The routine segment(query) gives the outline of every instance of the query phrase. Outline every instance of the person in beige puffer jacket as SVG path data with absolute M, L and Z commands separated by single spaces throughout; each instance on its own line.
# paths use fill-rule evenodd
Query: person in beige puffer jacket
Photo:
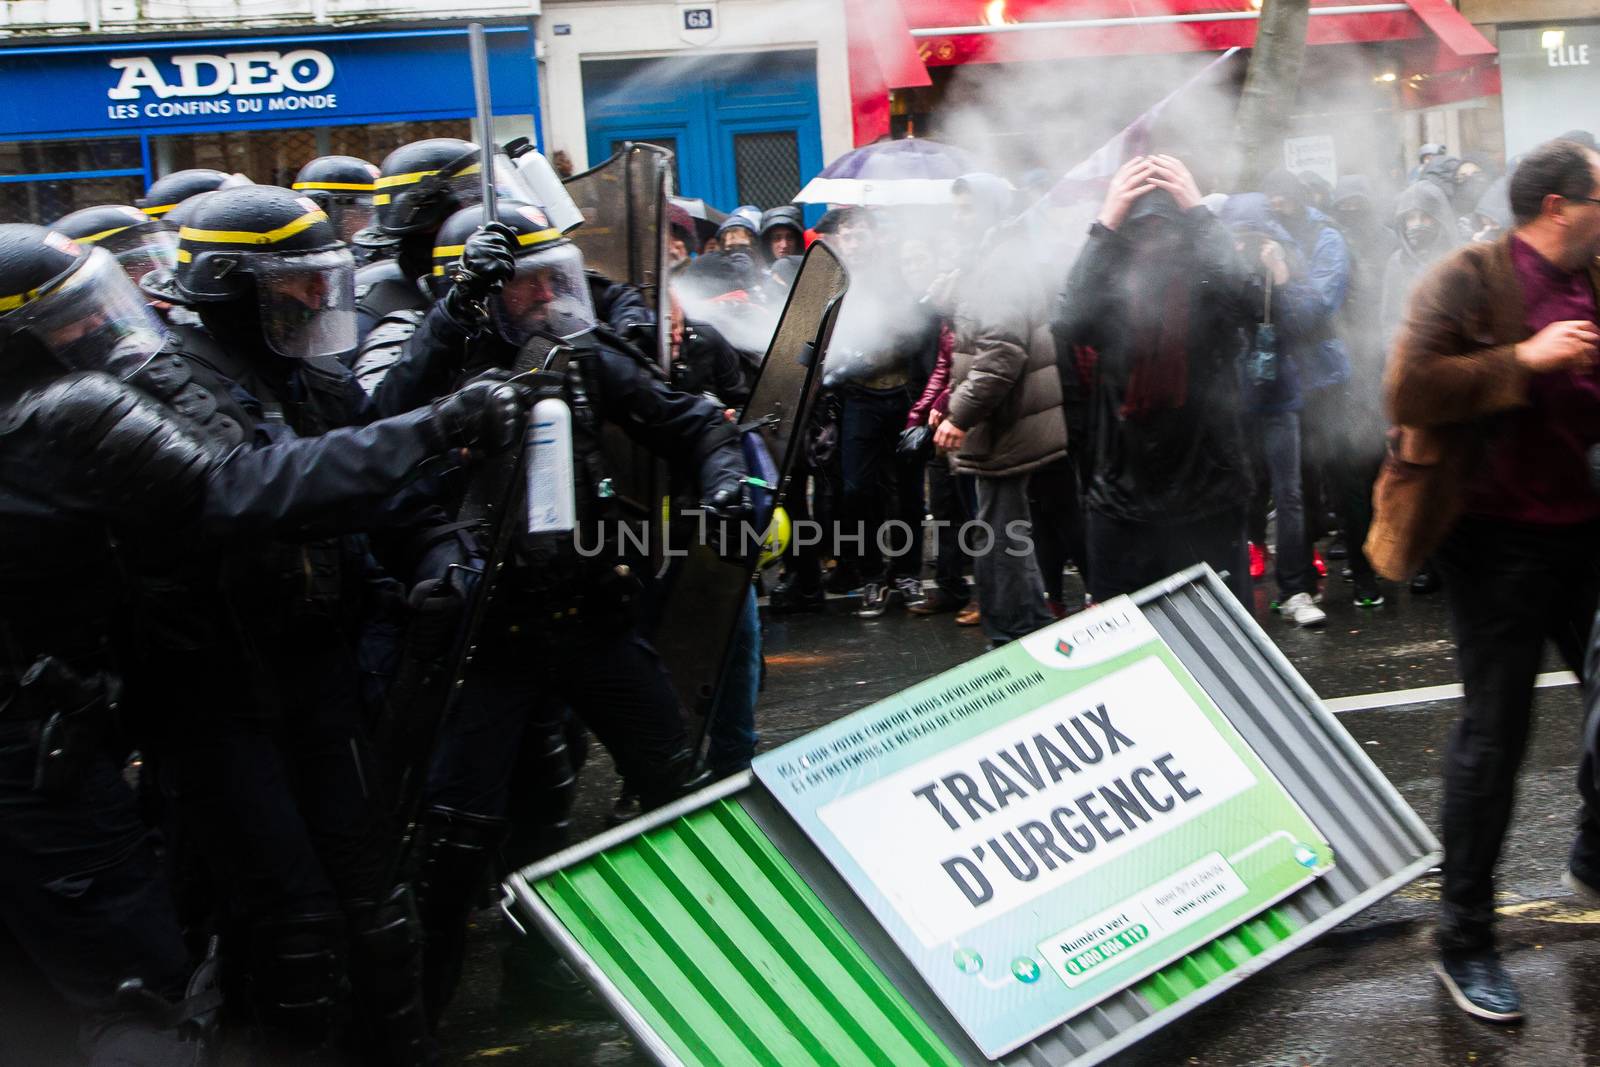
M 1033 546 L 1027 482 L 1032 472 L 1066 455 L 1068 440 L 1051 326 L 1053 300 L 1062 272 L 1024 231 L 998 234 L 957 302 L 949 411 L 935 435 L 935 444 L 950 453 L 954 471 L 976 475 L 979 521 L 984 531 L 969 537 L 986 635 L 996 644 L 1006 643 L 1054 621 L 1045 603 L 1045 589 Z

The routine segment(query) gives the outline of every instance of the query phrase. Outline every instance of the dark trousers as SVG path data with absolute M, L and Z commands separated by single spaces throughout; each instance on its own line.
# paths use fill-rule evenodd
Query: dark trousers
M 1089 594 L 1096 602 L 1131 593 L 1199 562 L 1209 563 L 1248 609 L 1252 602 L 1243 503 L 1240 508 L 1187 522 L 1134 522 L 1113 518 L 1091 508 L 1086 513 Z
M 1046 593 L 1057 605 L 1064 602 L 1064 568 L 1069 560 L 1080 563 L 1084 555 L 1084 529 L 1075 468 L 1069 459 L 1064 457 L 1033 472 L 1029 481 L 1030 508 L 1034 523 L 1035 549 Z
M 492 655 L 471 672 L 456 715 L 444 728 L 429 778 L 426 803 L 484 817 L 504 817 L 521 739 L 530 717 L 557 713 L 568 705 L 609 751 L 622 777 L 649 801 L 671 790 L 663 779 L 674 759 L 688 752 L 689 742 L 671 683 L 653 646 L 633 628 L 618 633 L 581 640 L 529 643 L 523 655 Z
M 25 723 L 0 725 L 0 926 L 49 984 L 81 1013 L 89 1064 L 178 1064 L 193 1061 L 176 1035 L 118 1013 L 112 999 L 122 980 L 137 977 L 163 996 L 182 997 L 189 963 L 172 899 L 156 858 L 153 836 L 140 820 L 134 796 L 122 778 L 117 762 L 106 753 L 95 757 L 74 794 L 48 799 L 30 789 L 38 748 Z M 22 1064 L 56 1061 L 20 1045 L 11 1020 L 0 1027 L 0 1060 Z M 17 1005 L 0 1008 L 0 1018 Z
M 228 690 L 220 678 L 198 683 L 173 740 L 171 758 L 161 760 L 166 787 L 193 842 L 225 891 L 234 917 L 249 923 L 301 915 L 331 913 L 386 897 L 396 839 L 377 792 L 381 785 L 364 730 L 358 674 L 347 652 L 330 636 L 321 658 L 308 640 L 298 664 L 285 659 L 282 674 L 283 716 L 253 716 L 248 707 L 218 708 Z
M 920 576 L 923 505 L 923 460 L 900 458 L 894 450 L 910 407 L 910 396 L 904 389 L 880 392 L 855 389 L 844 397 L 840 445 L 843 474 L 845 536 L 864 533 L 858 558 L 864 580 Z M 901 528 L 885 530 L 885 525 L 893 521 Z
M 976 518 L 981 530 L 973 546 L 975 578 L 982 610 L 981 626 L 991 642 L 1004 643 L 1018 639 L 1055 621 L 1044 602 L 1045 593 L 1034 544 L 1034 524 L 1029 510 L 1028 493 L 1029 474 L 1000 477 L 976 476 L 978 505 Z
M 1347 550 L 1347 563 L 1357 579 L 1372 577 L 1374 573 L 1363 547 L 1369 531 L 1372 517 L 1372 493 L 1383 459 L 1383 444 L 1381 438 L 1365 450 L 1352 446 L 1350 450 L 1331 459 L 1327 467 L 1328 482 L 1332 489 Z
M 1566 665 L 1582 675 L 1586 641 L 1600 596 L 1600 526 L 1538 527 L 1470 518 L 1461 521 L 1434 557 L 1445 583 L 1464 694 L 1462 713 L 1451 732 L 1446 748 L 1442 818 L 1445 853 L 1439 943 L 1446 950 L 1476 950 L 1493 944 L 1494 871 L 1512 812 L 1516 779 L 1529 737 L 1534 683 L 1546 641 L 1553 642 Z M 1591 805 L 1596 798 L 1591 774 L 1583 795 Z M 1593 809 L 1585 809 L 1584 825 L 1593 826 Z
M 929 511 L 935 522 L 941 524 L 934 529 L 935 547 L 935 581 L 940 590 L 960 603 L 965 603 L 970 594 L 966 573 L 970 570 L 972 560 L 963 548 L 959 533 L 961 526 L 972 519 L 972 513 L 966 495 L 961 492 L 958 477 L 950 469 L 943 457 L 937 457 L 926 465 Z

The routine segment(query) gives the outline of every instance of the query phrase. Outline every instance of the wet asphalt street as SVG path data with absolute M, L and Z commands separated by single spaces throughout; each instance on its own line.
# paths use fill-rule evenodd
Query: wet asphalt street
M 1575 686 L 1551 677 L 1538 696 L 1534 737 L 1521 781 L 1518 812 L 1500 869 L 1501 934 L 1508 967 L 1521 985 L 1529 1020 L 1516 1027 L 1495 1027 L 1466 1018 L 1449 1002 L 1428 969 L 1430 924 L 1438 881 L 1426 877 L 1114 1061 L 1120 1067 L 1308 1067 L 1312 1065 L 1455 1065 L 1459 1067 L 1560 1067 L 1600 1063 L 1600 914 L 1579 907 L 1558 883 L 1574 822 L 1581 700 Z M 767 684 L 758 712 L 763 748 L 783 742 L 976 655 L 986 646 L 979 630 L 954 627 L 951 615 L 920 619 L 895 608 L 879 620 L 850 617 L 852 600 L 835 598 L 827 613 L 766 619 Z M 1311 685 L 1333 708 L 1378 702 L 1335 699 L 1448 685 L 1457 681 L 1442 595 L 1415 598 L 1391 588 L 1383 608 L 1359 611 L 1347 603 L 1348 585 L 1334 578 L 1327 583 L 1328 626 L 1320 631 L 1297 631 L 1268 610 L 1265 586 L 1257 585 L 1257 618 Z M 453 1064 L 615 1066 L 645 1063 L 620 1027 L 606 1019 L 570 1020 L 525 992 L 501 988 L 499 922 L 487 911 L 480 915 L 466 984 L 441 1035 Z M 1437 831 L 1440 757 L 1459 700 L 1434 692 L 1431 700 L 1341 712 L 1340 720 L 1411 804 Z M 598 831 L 615 782 L 601 756 L 586 773 L 577 829 L 586 836 Z

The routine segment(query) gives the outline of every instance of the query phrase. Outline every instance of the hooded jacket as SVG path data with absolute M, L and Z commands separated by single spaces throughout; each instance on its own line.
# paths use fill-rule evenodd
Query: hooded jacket
M 1511 230 L 1515 225 L 1509 200 L 1509 177 L 1502 176 L 1491 183 L 1484 191 L 1474 208 L 1474 214 L 1494 223 L 1502 232 Z M 1482 228 L 1482 220 L 1474 219 L 1474 232 Z
M 1123 521 L 1172 523 L 1199 519 L 1242 507 L 1250 492 L 1249 464 L 1241 430 L 1240 365 L 1249 325 L 1260 316 L 1260 293 L 1238 258 L 1228 229 L 1203 206 L 1183 212 L 1168 198 L 1149 193 L 1136 202 L 1136 208 L 1152 208 L 1179 229 L 1179 246 L 1172 256 L 1187 286 L 1186 384 L 1182 403 L 1164 410 L 1131 415 L 1127 407 L 1134 364 L 1135 325 L 1156 295 L 1130 292 L 1128 275 L 1138 252 L 1128 233 L 1132 219 L 1116 232 L 1095 223 L 1073 267 L 1058 306 L 1057 336 L 1062 376 L 1069 393 L 1084 392 L 1084 422 L 1089 439 L 1087 505 L 1098 512 Z
M 1016 232 L 1001 237 L 983 256 L 978 270 L 959 296 L 955 314 L 955 337 L 950 367 L 949 421 L 967 435 L 951 461 L 955 471 L 991 477 L 1019 476 L 1067 455 L 1067 432 L 1051 322 L 1054 283 L 1048 259 L 1026 233 Z
M 1399 237 L 1399 246 L 1390 258 L 1384 272 L 1381 319 L 1386 347 L 1399 327 L 1411 289 L 1425 271 L 1459 244 L 1458 233 L 1454 212 L 1442 189 L 1433 182 L 1424 180 L 1411 184 L 1395 201 L 1392 226 Z M 1431 239 L 1420 247 L 1414 247 L 1404 236 L 1404 219 L 1412 210 L 1421 210 L 1438 224 Z

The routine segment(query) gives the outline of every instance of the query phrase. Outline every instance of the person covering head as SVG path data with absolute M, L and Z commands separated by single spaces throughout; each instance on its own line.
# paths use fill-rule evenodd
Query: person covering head
M 330 155 L 314 159 L 302 167 L 291 186 L 291 190 L 303 193 L 326 211 L 341 240 L 350 242 L 356 233 L 370 226 L 373 218 L 373 201 L 380 172 L 378 166 L 357 157 L 342 155 Z
M 148 188 L 144 197 L 136 200 L 136 206 L 151 218 L 160 218 L 191 197 L 223 188 L 233 188 L 255 184 L 247 176 L 237 173 L 229 173 L 207 168 L 195 168 L 177 171 L 160 178 Z
M 1306 203 L 1310 206 L 1323 211 L 1328 210 L 1332 200 L 1334 189 L 1321 175 L 1311 171 L 1302 171 L 1296 176 L 1305 191 Z
M 253 186 L 220 192 L 197 204 L 180 228 L 176 269 L 147 274 L 141 288 L 158 299 L 195 308 L 213 337 L 255 348 L 261 346 L 283 358 L 309 358 L 342 354 L 356 346 L 353 255 L 336 234 L 325 211 L 308 198 L 277 186 Z
M 755 244 L 759 229 L 759 218 L 753 221 L 748 215 L 738 212 L 729 215 L 718 228 L 717 235 L 721 251 L 731 251 L 737 249 L 750 249 Z
M 515 254 L 515 274 L 487 299 L 490 322 L 496 334 L 507 343 L 518 348 L 536 335 L 557 338 L 573 337 L 595 327 L 596 318 L 581 251 L 552 226 L 540 207 L 509 200 L 498 200 L 497 223 L 509 231 Z M 433 280 L 437 291 L 446 284 L 470 237 L 484 225 L 483 205 L 474 205 L 457 212 L 440 228 L 433 251 Z
M 1476 241 L 1492 241 L 1513 227 L 1513 220 L 1509 195 L 1510 180 L 1508 176 L 1502 176 L 1489 185 L 1483 192 L 1474 208 L 1471 220 L 1472 239 Z
M 783 205 L 765 211 L 762 217 L 759 230 L 764 252 L 768 260 L 774 262 L 788 256 L 800 254 L 804 249 L 804 223 L 800 208 L 794 205 Z
M 1286 225 L 1296 222 L 1303 216 L 1308 200 L 1306 189 L 1302 182 L 1286 169 L 1280 168 L 1269 172 L 1262 179 L 1259 190 L 1267 199 L 1269 210 L 1280 222 Z
M 1393 217 L 1393 228 L 1400 239 L 1403 252 L 1416 262 L 1431 262 L 1457 244 L 1454 212 L 1448 198 L 1435 182 L 1419 181 L 1404 190 L 1396 200 Z
M 56 231 L 29 224 L 0 224 L 0 376 L 43 357 L 71 370 L 105 371 L 123 378 L 139 369 L 162 347 L 165 330 L 108 249 L 75 241 Z
M 129 205 L 101 205 L 75 211 L 55 221 L 49 228 L 87 246 L 99 246 L 110 252 L 135 284 L 153 270 L 171 269 L 176 265 L 177 235 L 168 225 Z

